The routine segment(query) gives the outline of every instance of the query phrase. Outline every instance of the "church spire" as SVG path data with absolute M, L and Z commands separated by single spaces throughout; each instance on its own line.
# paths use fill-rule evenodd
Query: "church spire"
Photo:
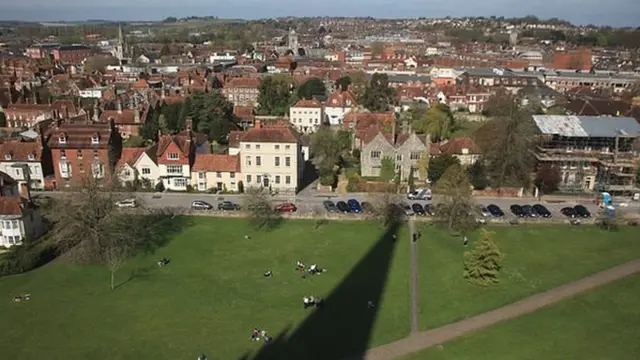
M 123 45 L 124 44 L 124 40 L 122 28 L 121 23 L 119 23 L 118 28 L 118 43 L 119 45 Z

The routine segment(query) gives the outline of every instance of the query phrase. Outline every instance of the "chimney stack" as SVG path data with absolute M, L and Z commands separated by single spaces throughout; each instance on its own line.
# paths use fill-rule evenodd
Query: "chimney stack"
M 192 119 L 189 117 L 185 119 L 185 126 L 187 131 L 192 131 Z
M 70 118 L 69 114 L 69 110 L 67 106 L 65 106 L 63 107 L 65 114 L 65 118 L 68 119 Z
M 140 123 L 140 110 L 136 109 L 134 112 L 134 122 L 136 123 Z
M 122 105 L 119 99 L 116 104 L 116 109 L 118 114 L 122 114 Z
M 257 129 L 261 129 L 261 120 L 259 119 L 255 119 L 254 122 L 254 128 Z
M 391 133 L 391 139 L 393 143 L 395 143 L 396 135 L 396 123 L 395 118 L 392 124 Z
M 408 134 L 409 132 L 409 124 L 407 120 L 406 119 L 402 121 L 402 134 Z

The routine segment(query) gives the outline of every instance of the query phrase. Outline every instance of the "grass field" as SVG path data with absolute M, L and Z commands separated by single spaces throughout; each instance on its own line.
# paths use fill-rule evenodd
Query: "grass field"
M 640 352 L 640 309 L 638 302 L 640 291 L 640 274 L 630 277 L 591 291 L 519 318 L 502 323 L 481 331 L 444 344 L 442 348 L 432 348 L 404 358 L 404 360 L 522 360 L 610 359 L 629 360 L 638 359 Z
M 246 241 L 247 226 L 243 220 L 196 218 L 193 224 L 155 254 L 131 259 L 117 275 L 124 282 L 134 270 L 141 274 L 113 291 L 109 291 L 109 272 L 103 267 L 82 267 L 56 262 L 27 274 L 0 279 L 0 317 L 4 326 L 13 329 L 0 338 L 1 357 L 8 359 L 132 359 L 141 358 L 164 359 L 191 359 L 203 352 L 213 359 L 239 359 L 245 352 L 258 350 L 264 343 L 249 341 L 254 327 L 268 330 L 274 338 L 287 327 L 292 333 L 313 309 L 303 310 L 302 297 L 309 295 L 326 297 L 377 240 L 384 230 L 373 222 L 333 222 L 313 231 L 313 221 L 291 221 L 270 232 L 249 232 L 252 238 Z M 383 299 L 377 303 L 377 317 L 371 333 L 371 345 L 383 344 L 408 335 L 408 246 L 400 248 L 395 252 Z M 297 260 L 308 264 L 315 263 L 328 270 L 324 274 L 303 279 L 294 269 Z M 335 325 L 336 329 L 327 328 L 318 330 L 337 333 L 355 318 L 338 310 L 338 316 L 332 316 L 333 324 L 323 322 L 319 327 Z M 355 279 L 353 299 L 359 296 L 369 278 Z M 32 300 L 14 304 L 11 297 L 30 292 Z M 154 263 L 164 255 L 172 260 L 168 266 L 159 269 Z M 274 273 L 271 279 L 262 275 L 268 269 Z M 405 228 L 397 236 L 409 239 Z M 367 308 L 367 300 L 356 305 Z M 321 311 L 332 311 L 327 304 Z
M 249 340 L 252 328 L 265 328 L 275 339 L 272 353 L 263 352 L 256 359 L 282 359 L 281 353 L 305 354 L 305 360 L 334 359 L 401 338 L 409 334 L 409 235 L 405 227 L 400 227 L 395 252 L 391 240 L 379 241 L 383 233 L 382 226 L 373 222 L 331 222 L 315 230 L 313 221 L 284 221 L 279 228 L 266 232 L 250 232 L 245 221 L 237 219 L 190 218 L 190 223 L 154 254 L 137 257 L 128 261 L 118 273 L 119 288 L 109 291 L 109 272 L 103 267 L 82 267 L 58 261 L 24 275 L 0 278 L 0 318 L 7 329 L 0 341 L 3 359 L 131 359 L 136 358 L 173 359 L 194 358 L 203 352 L 213 359 L 236 360 L 248 352 L 256 352 L 263 344 Z M 496 227 L 496 240 L 505 255 L 503 278 L 499 285 L 486 289 L 470 285 L 462 279 L 462 247 L 459 239 L 434 228 L 425 229 L 419 244 L 421 327 L 430 328 L 479 313 L 632 259 L 640 253 L 637 229 L 624 229 L 615 233 L 606 233 L 591 227 Z M 325 274 L 304 279 L 294 269 L 297 260 L 329 269 Z M 327 298 L 325 309 L 302 309 L 302 296 L 319 296 Z M 11 297 L 26 293 L 33 295 L 29 302 L 13 303 Z M 165 256 L 172 260 L 168 266 L 159 269 L 154 262 Z M 366 301 L 376 299 L 374 310 L 368 309 Z M 273 272 L 272 279 L 262 276 L 267 269 Z M 279 337 L 286 329 L 287 336 Z
M 459 237 L 453 237 L 440 231 L 433 231 L 428 227 L 423 232 L 423 238 L 419 243 L 420 291 L 420 325 L 422 330 L 434 328 L 508 304 L 530 295 L 535 294 L 640 257 L 640 231 L 636 228 L 626 227 L 617 232 L 605 232 L 591 226 L 575 227 L 553 225 L 541 226 L 494 227 L 496 243 L 505 256 L 503 263 L 503 270 L 499 284 L 486 288 L 471 285 L 462 277 L 464 248 Z M 473 241 L 474 236 L 470 236 L 468 240 Z

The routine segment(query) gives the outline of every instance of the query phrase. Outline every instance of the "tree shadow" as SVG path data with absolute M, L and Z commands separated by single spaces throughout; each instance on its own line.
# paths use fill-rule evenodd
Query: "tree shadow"
M 395 246 L 394 236 L 402 223 L 395 221 L 389 224 L 384 233 L 367 253 L 352 269 L 335 289 L 325 299 L 322 307 L 310 309 L 311 312 L 293 333 L 288 334 L 288 329 L 281 332 L 254 354 L 246 354 L 238 360 L 274 360 L 291 359 L 320 360 L 361 359 L 368 348 L 379 305 L 382 299 Z M 300 302 L 303 307 L 302 299 L 293 299 Z
M 193 226 L 194 222 L 193 217 L 179 214 L 169 209 L 156 209 L 144 214 L 137 215 L 132 215 L 137 225 L 135 229 L 139 238 L 137 252 L 139 254 L 149 254 L 153 253 L 159 248 L 165 245 L 186 228 Z

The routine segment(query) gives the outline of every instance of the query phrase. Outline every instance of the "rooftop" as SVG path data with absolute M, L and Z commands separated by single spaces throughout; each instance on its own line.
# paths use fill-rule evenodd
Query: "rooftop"
M 640 125 L 634 118 L 628 117 L 609 117 L 587 116 L 546 115 L 545 115 L 534 115 L 533 118 L 538 129 L 544 134 L 568 137 L 636 137 L 640 136 Z

